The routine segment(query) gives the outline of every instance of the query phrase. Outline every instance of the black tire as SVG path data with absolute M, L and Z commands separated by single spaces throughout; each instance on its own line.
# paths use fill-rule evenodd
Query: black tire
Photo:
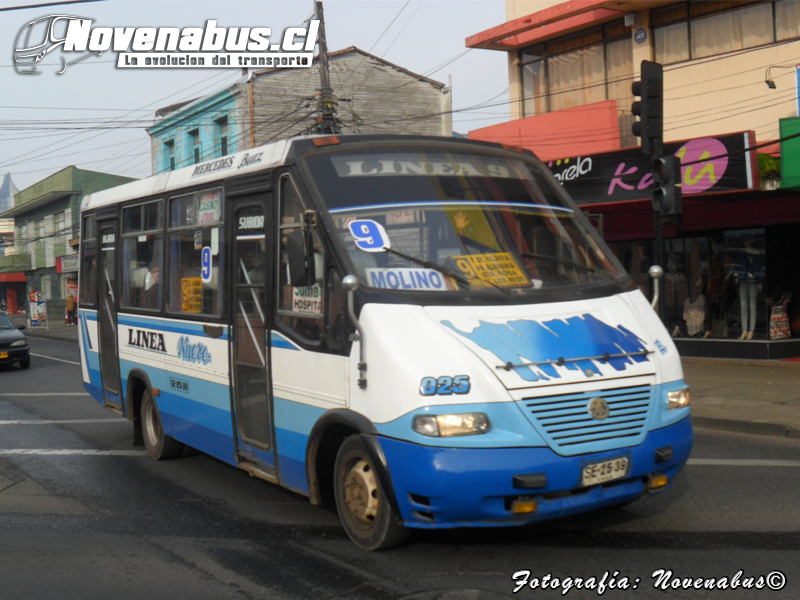
M 154 460 L 166 460 L 175 458 L 181 455 L 184 449 L 184 445 L 164 433 L 160 413 L 151 393 L 149 390 L 145 390 L 142 396 L 140 417 L 143 437 L 147 452 Z
M 19 361 L 19 365 L 21 369 L 28 369 L 30 366 L 30 355 L 28 354 L 23 359 Z
M 367 550 L 378 550 L 391 548 L 401 544 L 408 538 L 408 531 L 397 514 L 392 509 L 369 454 L 359 436 L 354 434 L 346 439 L 337 453 L 334 474 L 334 487 L 337 510 L 344 529 L 352 541 L 358 546 Z

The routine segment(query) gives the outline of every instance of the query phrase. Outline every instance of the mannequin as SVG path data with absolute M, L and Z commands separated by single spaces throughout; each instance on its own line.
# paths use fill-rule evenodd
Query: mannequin
M 744 268 L 744 273 L 739 282 L 740 313 L 742 332 L 739 339 L 753 340 L 756 321 L 757 297 L 762 288 L 760 280 L 762 257 L 760 253 L 754 249 L 752 239 L 745 239 L 745 248 L 740 261 Z

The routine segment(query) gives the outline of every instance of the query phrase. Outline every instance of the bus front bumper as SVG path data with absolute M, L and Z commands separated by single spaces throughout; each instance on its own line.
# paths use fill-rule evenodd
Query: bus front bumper
M 398 507 L 405 525 L 414 528 L 435 528 L 513 526 L 564 516 L 631 501 L 646 493 L 667 489 L 688 459 L 694 440 L 689 416 L 673 425 L 649 432 L 643 443 L 637 446 L 571 457 L 560 456 L 547 447 L 509 448 L 451 448 L 426 446 L 386 437 L 379 438 L 389 469 Z M 622 457 L 629 458 L 628 472 L 621 478 L 588 487 L 581 487 L 582 470 L 586 466 Z M 658 475 L 666 476 L 666 484 L 654 489 Z M 538 484 L 545 483 L 540 487 L 520 487 Z

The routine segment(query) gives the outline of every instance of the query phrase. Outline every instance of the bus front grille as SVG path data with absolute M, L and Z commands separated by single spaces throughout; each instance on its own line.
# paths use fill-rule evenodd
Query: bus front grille
M 524 399 L 517 403 L 531 423 L 554 450 L 563 455 L 571 455 L 615 449 L 638 444 L 644 439 L 652 405 L 653 388 L 649 384 L 619 388 Z M 600 420 L 591 415 L 589 404 L 596 398 L 602 399 L 608 407 L 607 417 Z

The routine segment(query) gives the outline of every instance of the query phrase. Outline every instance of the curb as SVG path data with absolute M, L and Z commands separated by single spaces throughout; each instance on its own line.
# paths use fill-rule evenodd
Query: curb
M 800 439 L 800 428 L 792 425 L 755 421 L 746 421 L 709 417 L 692 416 L 691 421 L 694 426 L 744 433 L 748 433 L 762 435 L 767 435 Z
M 31 330 L 27 329 L 23 331 L 28 338 L 40 338 L 77 344 L 79 341 L 77 335 L 74 335 L 70 332 L 63 332 L 56 330 Z

